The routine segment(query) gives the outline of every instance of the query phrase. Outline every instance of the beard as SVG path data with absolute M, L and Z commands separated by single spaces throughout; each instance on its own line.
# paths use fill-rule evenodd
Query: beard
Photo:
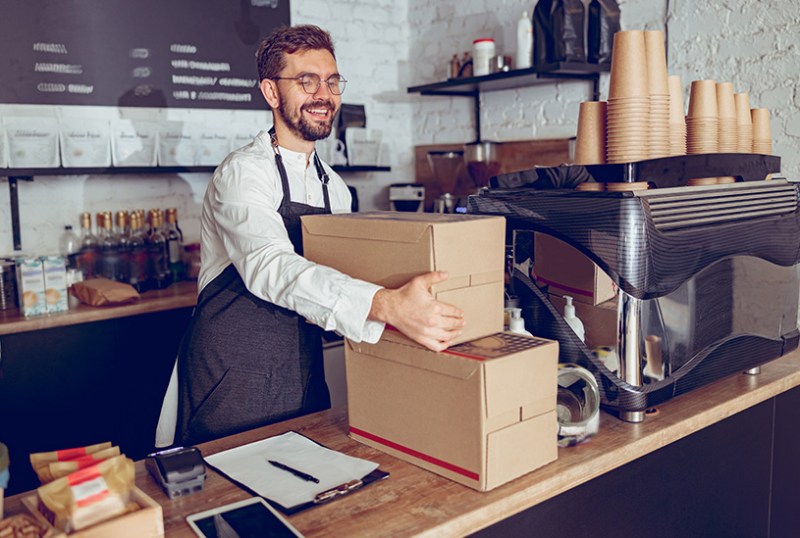
M 298 109 L 296 115 L 287 110 L 285 99 L 281 99 L 278 109 L 278 113 L 284 122 L 291 131 L 306 141 L 315 141 L 327 138 L 330 134 L 332 130 L 332 125 L 336 110 L 335 104 L 330 100 L 323 100 L 323 99 L 307 102 Z M 329 119 L 325 122 L 312 122 L 308 120 L 303 113 L 304 110 L 314 108 L 327 108 L 329 112 Z

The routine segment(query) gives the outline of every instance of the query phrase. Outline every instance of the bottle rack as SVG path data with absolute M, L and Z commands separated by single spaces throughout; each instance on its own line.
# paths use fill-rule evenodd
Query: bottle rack
M 158 166 L 156 167 L 106 167 L 74 168 L 54 167 L 56 168 L 0 169 L 0 177 L 7 177 L 9 186 L 9 200 L 11 212 L 13 247 L 15 251 L 22 249 L 19 213 L 18 182 L 23 181 L 33 181 L 34 176 L 57 175 L 61 176 L 78 175 L 135 175 L 194 173 L 212 173 L 217 166 Z M 389 166 L 345 166 L 337 165 L 331 167 L 335 172 L 340 173 L 382 171 L 391 171 Z

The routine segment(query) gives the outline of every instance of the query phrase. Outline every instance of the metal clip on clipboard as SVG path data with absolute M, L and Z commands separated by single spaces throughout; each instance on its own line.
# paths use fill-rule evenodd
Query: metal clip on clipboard
M 313 503 L 316 504 L 321 504 L 341 495 L 345 495 L 356 489 L 360 488 L 365 483 L 361 480 L 357 479 L 348 482 L 329 490 L 320 493 L 315 496 Z

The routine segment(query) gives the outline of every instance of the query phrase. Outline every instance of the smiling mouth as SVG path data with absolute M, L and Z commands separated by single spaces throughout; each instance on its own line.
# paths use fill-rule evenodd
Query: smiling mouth
M 310 116 L 315 119 L 323 121 L 330 119 L 332 112 L 333 108 L 324 104 L 311 104 L 306 106 L 301 109 Z

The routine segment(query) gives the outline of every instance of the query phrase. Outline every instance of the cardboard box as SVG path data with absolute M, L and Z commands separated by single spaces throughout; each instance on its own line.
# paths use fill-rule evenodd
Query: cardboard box
M 557 433 L 556 402 L 558 342 L 505 332 L 492 335 L 436 353 L 421 348 L 384 340 L 375 345 L 345 341 L 349 431 L 352 438 L 477 490 L 488 491 L 557 459 Z
M 64 312 L 68 310 L 68 297 L 66 281 L 66 270 L 64 257 L 59 256 L 47 256 L 42 258 L 45 290 L 44 295 L 46 313 L 51 313 Z
M 613 299 L 598 305 L 591 305 L 573 301 L 576 316 L 582 321 L 585 332 L 585 344 L 590 350 L 595 348 L 604 346 L 615 347 L 617 343 L 617 300 Z M 565 303 L 565 298 L 550 293 L 549 299 L 563 317 Z
M 605 273 L 590 259 L 578 250 L 564 242 L 549 235 L 541 233 L 534 233 L 534 269 L 536 280 L 539 285 L 547 284 L 549 293 L 562 296 L 567 295 L 572 296 L 575 301 L 595 305 L 608 301 L 616 296 L 615 285 L 610 277 Z
M 162 507 L 155 501 L 135 486 L 131 491 L 131 500 L 137 504 L 140 508 L 134 511 L 71 533 L 67 535 L 61 530 L 52 526 L 46 517 L 39 509 L 38 495 L 30 495 L 23 498 L 22 502 L 39 523 L 52 533 L 47 535 L 56 538 L 105 538 L 109 537 L 122 538 L 163 538 L 164 534 L 163 515 Z
M 17 289 L 20 312 L 27 317 L 32 316 L 41 315 L 46 313 L 45 299 L 45 289 L 42 260 L 37 257 L 20 257 L 15 260 L 16 266 Z
M 302 216 L 304 255 L 308 259 L 334 268 L 353 277 L 391 288 L 400 287 L 414 277 L 430 271 L 445 270 L 450 274 L 448 280 L 433 287 L 432 291 L 437 300 L 457 306 L 464 311 L 466 324 L 463 334 L 454 343 L 470 341 L 503 330 L 505 222 L 504 217 L 394 212 Z M 408 343 L 407 339 L 395 331 L 385 331 L 384 339 Z

